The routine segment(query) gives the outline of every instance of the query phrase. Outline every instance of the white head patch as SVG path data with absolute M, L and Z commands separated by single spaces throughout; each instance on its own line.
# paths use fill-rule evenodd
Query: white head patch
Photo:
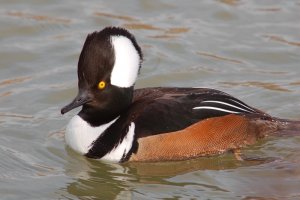
M 124 36 L 112 36 L 112 39 L 111 39 L 115 54 L 115 61 L 113 69 L 111 75 L 111 84 L 120 87 L 125 87 L 127 88 L 133 86 L 135 82 L 137 77 L 140 64 L 140 57 L 137 50 L 136 49 L 131 41 L 131 40 Z

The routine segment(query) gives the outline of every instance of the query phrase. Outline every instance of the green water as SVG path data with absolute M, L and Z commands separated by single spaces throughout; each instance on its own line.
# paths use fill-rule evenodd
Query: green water
M 246 199 L 300 199 L 300 137 L 269 138 L 241 151 L 249 160 L 243 162 L 237 161 L 231 154 L 188 161 L 161 163 L 134 163 L 116 164 L 91 160 L 78 155 L 66 148 L 64 141 L 64 129 L 69 120 L 78 110 L 73 111 L 64 116 L 60 116 L 60 108 L 69 102 L 77 92 L 77 79 L 76 70 L 78 57 L 87 33 L 112 25 L 126 27 L 134 33 L 144 52 L 145 59 L 141 73 L 137 82 L 137 87 L 159 86 L 198 86 L 220 89 L 237 97 L 249 104 L 280 118 L 300 119 L 300 2 L 296 0 L 285 1 L 233 0 L 179 1 L 146 0 L 116 1 L 39 1 L 35 0 L 21 1 L 1 0 L 0 5 L 0 176 L 0 199 Z

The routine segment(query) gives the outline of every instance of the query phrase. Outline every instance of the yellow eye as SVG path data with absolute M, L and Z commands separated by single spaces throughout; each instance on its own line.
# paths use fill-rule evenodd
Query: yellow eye
M 98 89 L 104 89 L 106 85 L 105 81 L 100 81 L 98 84 Z

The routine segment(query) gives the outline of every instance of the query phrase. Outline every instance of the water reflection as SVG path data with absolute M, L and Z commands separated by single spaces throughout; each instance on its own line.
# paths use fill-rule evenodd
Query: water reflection
M 208 57 L 219 60 L 224 61 L 233 62 L 231 63 L 239 64 L 243 64 L 243 62 L 242 61 L 230 58 L 227 58 L 213 54 L 205 52 L 197 52 L 199 55 Z
M 191 179 L 187 182 L 177 183 L 171 180 L 173 178 L 179 176 L 188 176 L 189 173 L 200 173 L 203 171 L 208 171 L 231 170 L 243 167 L 256 166 L 274 161 L 274 159 L 268 158 L 247 158 L 243 161 L 239 161 L 230 153 L 219 156 L 200 158 L 192 160 L 171 162 L 156 162 L 152 163 L 146 162 L 131 162 L 120 164 L 116 163 L 112 163 L 90 159 L 84 157 L 76 154 L 68 149 L 68 153 L 70 156 L 65 168 L 67 174 L 75 179 L 70 182 L 65 189 L 68 193 L 82 199 L 95 199 L 99 198 L 104 199 L 131 199 L 133 194 L 147 185 L 151 186 L 158 185 L 162 187 L 170 185 L 170 180 L 172 185 L 183 186 L 193 184 L 191 185 L 207 188 L 224 192 L 227 190 L 216 185 L 210 185 L 198 180 L 194 181 Z
M 296 46 L 300 47 L 300 42 L 292 41 L 290 41 L 281 36 L 273 35 L 264 35 L 265 37 L 270 39 L 270 40 L 279 42 L 285 44 L 289 45 Z
M 240 86 L 247 87 L 258 87 L 263 88 L 269 90 L 283 92 L 292 92 L 291 90 L 277 84 L 273 83 L 264 82 L 258 81 L 247 81 L 245 82 L 220 82 L 221 84 L 226 85 L 232 87 Z
M 65 24 L 69 24 L 71 21 L 72 20 L 68 19 L 52 17 L 45 15 L 39 15 L 30 13 L 26 13 L 21 11 L 15 11 L 17 12 L 11 11 L 5 13 L 9 16 L 16 17 L 24 19 L 29 19 L 39 21 L 43 21 L 53 23 Z
M 74 160 L 70 160 L 67 164 L 66 169 L 66 173 L 73 178 L 72 182 L 67 185 L 66 190 L 69 194 L 73 195 L 81 199 L 95 199 L 99 198 L 104 199 L 114 199 L 123 191 L 129 190 L 129 186 L 128 182 L 130 179 L 130 177 L 123 166 L 118 164 L 108 163 L 90 160 L 78 155 L 76 155 L 72 152 Z
M 134 17 L 122 15 L 118 15 L 110 13 L 101 12 L 97 11 L 98 12 L 94 12 L 93 15 L 99 17 L 106 17 L 112 19 L 122 20 L 131 22 L 132 21 L 138 21 L 138 19 L 134 18 Z

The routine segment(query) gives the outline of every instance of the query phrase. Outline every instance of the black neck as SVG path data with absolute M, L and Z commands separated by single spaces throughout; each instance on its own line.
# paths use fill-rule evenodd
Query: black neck
M 81 108 L 83 109 L 78 113 L 78 115 L 92 126 L 95 127 L 105 124 L 111 121 L 116 118 L 119 114 L 120 113 L 113 113 L 109 110 L 107 110 L 95 111 L 94 108 L 93 108 L 89 106 L 85 105 Z

